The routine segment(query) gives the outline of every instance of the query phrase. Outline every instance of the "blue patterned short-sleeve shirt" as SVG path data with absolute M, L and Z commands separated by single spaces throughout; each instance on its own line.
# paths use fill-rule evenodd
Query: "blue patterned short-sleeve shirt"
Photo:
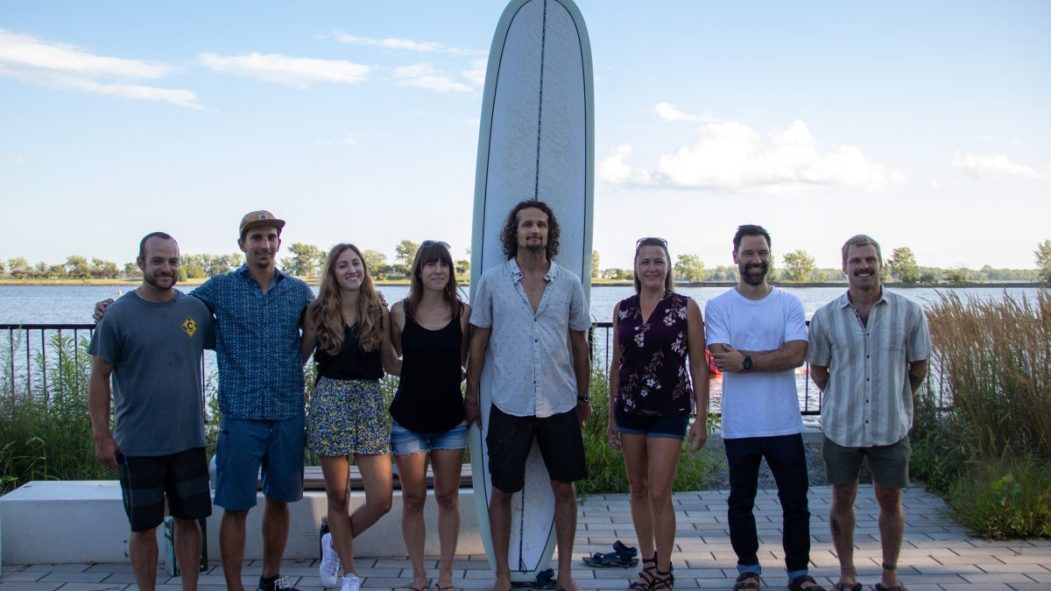
M 191 293 L 205 303 L 216 317 L 216 349 L 219 373 L 218 400 L 223 414 L 232 418 L 262 420 L 280 420 L 302 416 L 304 412 L 304 382 L 300 351 L 300 321 L 305 309 L 313 298 L 313 291 L 302 281 L 277 271 L 269 291 L 265 293 L 251 275 L 245 264 L 236 270 L 210 279 Z

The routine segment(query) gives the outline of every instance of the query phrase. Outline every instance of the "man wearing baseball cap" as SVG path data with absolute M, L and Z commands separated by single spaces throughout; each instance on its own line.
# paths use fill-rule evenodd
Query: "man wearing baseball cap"
M 239 226 L 238 244 L 246 258 L 245 264 L 227 274 L 215 276 L 189 294 L 203 301 L 216 319 L 216 350 L 219 373 L 218 401 L 222 414 L 216 454 L 217 478 L 214 504 L 224 508 L 220 531 L 220 545 L 227 588 L 232 591 L 244 591 L 241 575 L 248 512 L 257 502 L 257 480 L 261 470 L 265 503 L 262 523 L 264 561 L 258 591 L 297 591 L 286 578 L 280 576 L 280 568 L 289 530 L 289 503 L 303 498 L 304 419 L 304 379 L 299 349 L 301 318 L 314 293 L 303 281 L 282 273 L 275 266 L 285 222 L 264 209 L 244 214 Z M 108 302 L 100 302 L 96 308 L 96 320 L 100 319 Z

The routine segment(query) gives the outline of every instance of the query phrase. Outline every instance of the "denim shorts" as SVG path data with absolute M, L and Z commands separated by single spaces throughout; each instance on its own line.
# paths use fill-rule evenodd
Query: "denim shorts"
M 390 442 L 394 455 L 401 456 L 444 449 L 453 450 L 465 449 L 467 442 L 467 432 L 466 421 L 447 431 L 434 433 L 418 433 L 410 431 L 395 421 L 392 424 Z
M 304 416 L 272 421 L 228 418 L 224 416 L 221 421 L 216 454 L 217 480 L 214 504 L 229 510 L 246 510 L 256 505 L 257 485 L 261 474 L 263 492 L 266 498 L 285 503 L 299 501 L 303 496 L 304 453 L 305 437 Z
M 639 435 L 649 438 L 667 438 L 684 440 L 689 422 L 689 414 L 681 414 L 666 416 L 648 416 L 627 414 L 619 408 L 615 410 L 616 416 L 617 432 L 622 434 Z

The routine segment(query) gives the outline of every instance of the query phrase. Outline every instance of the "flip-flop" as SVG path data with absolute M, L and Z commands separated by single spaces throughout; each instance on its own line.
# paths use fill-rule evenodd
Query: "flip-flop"
M 424 586 L 420 587 L 414 587 L 410 585 L 406 588 L 410 591 L 429 591 L 431 583 L 429 579 Z

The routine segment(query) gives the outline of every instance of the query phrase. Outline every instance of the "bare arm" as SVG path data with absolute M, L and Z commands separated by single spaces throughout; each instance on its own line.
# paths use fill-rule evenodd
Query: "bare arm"
M 802 366 L 805 358 L 808 345 L 807 340 L 795 340 L 785 342 L 775 350 L 767 351 L 740 351 L 727 344 L 717 344 L 709 346 L 718 369 L 724 372 L 743 372 L 744 356 L 750 356 L 752 360 L 751 372 L 778 372 Z
M 471 330 L 470 319 L 471 309 L 468 304 L 462 304 L 463 308 L 460 318 L 462 338 L 461 341 L 461 366 L 466 367 L 467 363 Z
M 704 446 L 707 440 L 707 419 L 709 399 L 709 375 L 708 364 L 705 352 L 705 337 L 703 319 L 701 312 L 695 301 L 689 298 L 687 306 L 687 343 L 690 375 L 694 393 L 696 413 L 696 417 L 688 435 L 691 452 L 696 452 Z
M 92 357 L 92 369 L 89 383 L 88 400 L 89 415 L 91 420 L 96 459 L 107 468 L 114 469 L 118 467 L 117 454 L 121 451 L 113 438 L 109 427 L 111 394 L 110 385 L 110 377 L 113 368 L 110 364 L 98 357 Z
M 469 423 L 477 423 L 481 427 L 481 417 L 479 405 L 479 396 L 480 378 L 485 361 L 485 354 L 491 333 L 491 328 L 483 328 L 472 325 L 469 346 L 467 380 L 465 400 L 465 409 Z
M 406 316 L 403 302 L 399 301 L 392 306 L 390 312 L 390 340 L 394 350 L 395 354 L 399 357 L 403 356 L 401 334 L 404 329 Z
M 587 331 L 578 331 L 570 330 L 570 339 L 574 371 L 577 383 L 577 394 L 578 400 L 577 409 L 581 424 L 591 417 L 592 410 L 590 400 L 580 401 L 581 397 L 587 398 L 589 394 L 591 372 L 589 344 L 587 338 Z
M 394 375 L 400 375 L 401 367 L 401 361 L 396 352 L 392 344 L 390 315 L 385 307 L 381 307 L 381 332 L 382 336 L 381 347 L 381 360 L 384 371 L 389 374 Z
M 929 360 L 925 359 L 912 362 L 909 363 L 909 377 L 910 383 L 913 393 L 915 393 L 923 382 L 927 374 L 929 364 Z
M 614 306 L 613 313 L 613 329 L 612 344 L 613 350 L 608 375 L 608 415 L 607 438 L 609 445 L 615 449 L 621 449 L 622 442 L 617 428 L 615 411 L 618 400 L 619 386 L 619 373 L 621 362 L 621 358 L 619 342 L 619 330 L 617 320 L 619 316 L 619 303 Z
M 302 324 L 302 331 L 300 347 L 301 363 L 305 364 L 314 352 L 317 344 L 317 333 L 316 326 L 310 313 L 311 308 L 309 308 L 303 313 Z
M 809 373 L 812 380 L 820 391 L 824 391 L 828 384 L 830 374 L 827 366 L 820 366 L 812 363 L 809 368 Z

